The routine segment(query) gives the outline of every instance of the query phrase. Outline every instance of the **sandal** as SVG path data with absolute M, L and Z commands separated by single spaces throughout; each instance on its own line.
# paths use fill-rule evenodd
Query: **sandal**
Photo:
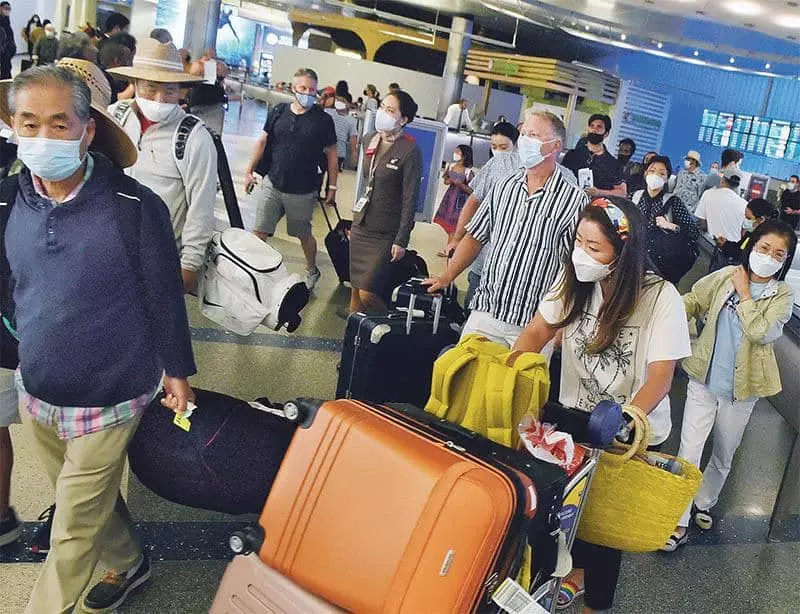
M 710 512 L 706 510 L 702 510 L 694 506 L 693 505 L 692 513 L 696 526 L 702 530 L 710 530 L 713 526 L 713 518 Z
M 585 588 L 570 580 L 563 580 L 557 599 L 556 610 L 563 610 L 569 608 L 575 600 L 585 594 Z
M 668 553 L 675 552 L 679 548 L 687 543 L 688 543 L 688 529 L 685 530 L 682 536 L 677 531 L 677 530 L 672 533 L 661 550 Z

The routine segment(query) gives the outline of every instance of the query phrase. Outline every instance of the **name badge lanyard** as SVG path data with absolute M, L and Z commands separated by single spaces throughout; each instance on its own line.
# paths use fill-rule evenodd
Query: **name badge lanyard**
M 377 160 L 380 143 L 380 139 L 373 151 L 371 158 L 367 186 L 364 194 L 356 203 L 353 209 L 355 213 L 361 212 L 366 206 L 369 203 L 374 186 L 374 178 L 377 164 Z

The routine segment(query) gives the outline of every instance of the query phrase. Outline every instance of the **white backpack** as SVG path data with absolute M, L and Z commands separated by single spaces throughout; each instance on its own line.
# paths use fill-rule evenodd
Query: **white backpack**
M 238 228 L 230 228 L 222 232 L 215 232 L 206 253 L 206 262 L 200 278 L 198 295 L 203 315 L 226 329 L 243 336 L 251 335 L 259 325 L 263 324 L 276 331 L 284 326 L 292 333 L 300 324 L 300 312 L 309 301 L 309 291 L 298 275 L 289 273 L 284 264 L 280 253 L 249 232 Z

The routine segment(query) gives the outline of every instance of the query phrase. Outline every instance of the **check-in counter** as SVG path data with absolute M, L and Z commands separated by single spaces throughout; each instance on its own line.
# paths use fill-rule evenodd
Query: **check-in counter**
M 775 344 L 775 351 L 783 388 L 780 393 L 767 399 L 784 419 L 792 433 L 792 444 L 782 480 L 773 510 L 768 539 L 772 541 L 783 541 L 796 540 L 797 528 L 795 518 L 800 514 L 800 254 L 796 254 L 788 279 L 795 291 L 795 303 L 792 316 L 784 328 L 784 334 Z M 711 237 L 704 235 L 700 238 L 701 257 L 707 257 L 709 262 L 714 249 Z
M 459 132 L 452 130 L 448 130 L 445 143 L 445 147 L 443 157 L 443 163 L 450 163 L 453 159 L 453 155 L 457 146 L 462 145 L 467 145 L 471 147 L 473 151 L 473 163 L 476 168 L 482 167 L 490 159 L 490 136 L 486 134 L 474 132 Z

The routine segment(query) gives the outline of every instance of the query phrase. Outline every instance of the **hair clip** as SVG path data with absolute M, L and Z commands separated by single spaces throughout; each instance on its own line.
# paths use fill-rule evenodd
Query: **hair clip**
M 624 212 L 616 205 L 607 198 L 599 198 L 592 201 L 591 205 L 596 206 L 604 210 L 611 223 L 621 240 L 625 241 L 630 237 L 630 224 Z

